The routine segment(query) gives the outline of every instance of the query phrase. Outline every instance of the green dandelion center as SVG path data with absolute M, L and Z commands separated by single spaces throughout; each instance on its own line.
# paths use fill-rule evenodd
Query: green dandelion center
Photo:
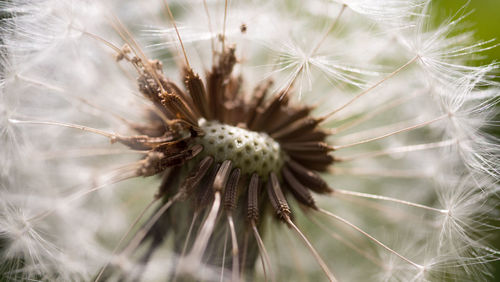
M 279 143 L 274 140 L 265 133 L 251 131 L 241 128 L 220 123 L 216 121 L 208 121 L 202 120 L 198 123 L 206 134 L 195 139 L 196 144 L 202 144 L 204 149 L 198 158 L 202 158 L 206 156 L 213 156 L 216 162 L 222 162 L 230 159 L 233 163 L 233 167 L 237 167 L 241 169 L 243 174 L 249 174 L 256 173 L 264 179 L 267 179 L 269 173 L 274 172 L 278 175 L 284 163 L 283 156 Z

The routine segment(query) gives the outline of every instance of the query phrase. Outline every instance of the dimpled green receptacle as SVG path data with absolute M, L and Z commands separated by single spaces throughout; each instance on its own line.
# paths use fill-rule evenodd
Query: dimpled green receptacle
M 216 162 L 222 162 L 226 160 L 232 160 L 234 168 L 240 168 L 244 174 L 249 174 L 256 173 L 265 180 L 271 171 L 279 175 L 284 162 L 283 155 L 279 143 L 273 140 L 270 136 L 265 133 L 251 131 L 241 128 L 220 123 L 216 121 L 210 121 L 200 120 L 199 124 L 205 134 L 196 139 L 195 143 L 203 145 L 204 149 L 200 157 L 213 156 Z

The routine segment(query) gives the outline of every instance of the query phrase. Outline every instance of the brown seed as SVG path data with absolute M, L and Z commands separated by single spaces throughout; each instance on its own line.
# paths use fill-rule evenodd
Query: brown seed
M 240 26 L 240 32 L 242 33 L 246 33 L 247 29 L 247 25 L 244 23 L 243 22 Z
M 174 184 L 181 169 L 180 167 L 174 167 L 170 169 L 165 171 L 162 182 L 159 187 L 158 191 L 155 195 L 155 198 L 160 198 L 166 195 L 167 191 L 170 189 L 174 188 Z
M 207 85 L 207 89 L 209 100 L 209 105 L 210 113 L 216 120 L 222 121 L 221 118 L 224 114 L 224 107 L 223 103 L 224 103 L 225 88 L 223 85 L 224 77 L 220 69 L 213 67 L 212 71 L 208 74 Z
M 131 149 L 140 150 L 152 149 L 164 143 L 172 141 L 175 137 L 169 133 L 164 137 L 150 137 L 146 135 L 129 136 L 125 137 L 119 136 L 115 136 L 111 141 L 111 143 L 119 142 L 131 148 Z
M 304 164 L 306 162 L 315 162 L 329 165 L 333 163 L 334 159 L 335 158 L 331 155 L 320 152 L 288 152 L 292 158 L 293 158 L 299 161 Z
M 197 155 L 203 150 L 203 146 L 199 145 L 194 145 L 194 146 L 187 150 L 186 150 L 174 155 L 164 157 L 157 162 L 156 171 L 156 173 L 160 172 L 164 170 L 168 167 L 180 165 L 184 164 L 187 161 L 193 158 Z
M 213 118 L 208 108 L 209 103 L 207 93 L 206 95 L 205 87 L 202 81 L 198 75 L 193 72 L 194 71 L 190 69 L 186 70 L 185 79 L 185 84 L 192 99 L 194 105 L 199 113 L 204 117 L 208 119 L 212 119 Z
M 237 97 L 240 92 L 242 86 L 243 80 L 242 76 L 240 74 L 237 78 L 231 77 L 233 78 L 229 78 L 229 82 L 227 83 L 225 101 L 230 101 L 235 102 L 238 97 Z M 238 99 L 238 100 L 242 100 L 240 99 Z
M 252 221 L 257 222 L 259 218 L 258 199 L 258 195 L 260 187 L 260 180 L 257 174 L 255 172 L 251 177 L 248 190 L 248 203 L 247 216 L 250 221 Z
M 271 80 L 268 80 L 263 83 L 257 86 L 254 90 L 253 95 L 252 94 L 253 99 L 247 103 L 248 105 L 246 124 L 247 124 L 249 128 L 252 123 L 253 123 L 257 113 L 257 110 L 263 103 L 267 93 L 273 83 Z
M 306 142 L 324 142 L 325 139 L 328 135 L 328 133 L 323 130 L 317 129 L 307 134 L 297 135 L 293 135 L 285 139 L 281 139 L 281 143 L 287 143 Z
M 161 167 L 160 163 L 165 156 L 163 153 L 159 152 L 150 151 L 145 159 L 140 162 L 144 162 L 138 170 L 138 175 L 143 176 L 151 176 L 165 169 Z
M 186 196 L 189 196 L 192 192 L 195 189 L 206 174 L 213 163 L 214 159 L 214 158 L 210 156 L 206 156 L 203 160 L 200 161 L 196 167 L 192 169 L 181 185 L 180 190 L 184 192 Z
M 282 174 L 285 181 L 295 197 L 299 201 L 305 205 L 314 209 L 317 209 L 315 202 L 309 189 L 300 183 L 290 170 L 285 166 L 282 170 Z
M 333 191 L 322 178 L 316 173 L 308 169 L 301 165 L 297 162 L 292 160 L 287 160 L 286 165 L 294 174 L 299 181 L 305 186 L 314 191 L 318 193 L 329 193 Z
M 300 136 L 308 134 L 314 130 L 317 126 L 320 120 L 310 117 L 305 117 L 307 118 L 300 119 L 288 125 L 282 129 L 270 135 L 276 139 L 284 139 L 291 136 Z
M 228 212 L 232 212 L 236 207 L 237 203 L 237 193 L 238 183 L 240 176 L 241 171 L 239 168 L 235 168 L 230 175 L 224 193 L 224 206 L 225 208 Z
M 195 206 L 198 211 L 202 209 L 208 205 L 214 199 L 214 195 L 213 184 L 218 171 L 219 171 L 220 165 L 221 164 L 215 164 L 210 171 L 202 180 L 199 188 L 196 202 Z
M 198 144 L 199 145 L 195 145 L 188 150 L 186 158 L 186 160 L 190 160 L 195 157 L 200 153 L 203 151 L 203 146 Z
M 286 95 L 282 100 L 282 95 L 277 95 L 270 100 L 266 105 L 257 109 L 257 114 L 251 125 L 249 123 L 249 128 L 255 131 L 259 131 L 263 130 L 266 131 L 268 125 L 269 127 L 269 122 L 275 120 L 276 116 L 280 114 L 279 108 L 283 105 L 287 105 L 288 99 Z
M 287 126 L 287 125 L 292 123 L 300 119 L 307 117 L 313 108 L 311 107 L 303 107 L 299 108 L 293 107 L 288 107 L 284 109 L 282 109 L 284 118 L 278 122 L 275 123 L 275 125 L 269 127 L 268 132 L 272 134 L 273 133 L 278 130 Z
M 162 104 L 166 107 L 172 112 L 176 114 L 177 118 L 182 118 L 194 126 L 197 126 L 197 122 L 200 117 L 195 114 L 188 106 L 179 95 L 163 92 L 162 95 Z
M 197 110 L 197 109 L 195 105 L 197 104 L 193 103 L 192 99 L 186 92 L 182 90 L 174 83 L 162 77 L 161 80 L 162 85 L 166 92 L 178 95 L 182 98 L 191 109 Z M 196 113 L 198 116 L 200 113 L 198 110 Z
M 285 219 L 289 217 L 290 213 L 290 209 L 285 197 L 282 192 L 279 181 L 277 177 L 274 172 L 271 172 L 269 179 L 267 183 L 267 189 L 268 195 L 271 201 L 271 203 L 277 214 L 280 219 Z
M 304 166 L 317 171 L 321 171 L 321 172 L 325 171 L 333 164 L 334 160 L 333 156 L 326 154 L 312 154 L 301 153 L 297 154 L 290 154 L 291 158 L 299 162 Z
M 323 142 L 318 142 L 312 141 L 314 142 L 307 142 L 285 143 L 281 144 L 281 148 L 287 151 L 295 153 L 297 152 L 318 153 L 326 153 L 332 151 L 332 149 L 327 143 Z
M 139 90 L 144 96 L 153 102 L 157 105 L 161 105 L 161 88 L 152 77 L 150 74 L 144 73 L 139 76 L 138 80 L 138 84 Z
M 233 68 L 237 61 L 236 59 L 235 52 L 235 47 L 233 46 L 228 46 L 221 55 L 220 58 L 218 67 L 219 67 L 222 73 L 224 80 L 224 84 L 226 84 L 226 82 L 232 72 Z

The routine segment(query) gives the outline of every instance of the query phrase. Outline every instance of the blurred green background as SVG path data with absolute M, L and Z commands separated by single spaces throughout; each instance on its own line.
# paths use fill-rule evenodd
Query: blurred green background
M 465 18 L 464 23 L 470 25 L 468 29 L 477 31 L 475 33 L 476 39 L 485 41 L 492 39 L 496 39 L 495 44 L 500 43 L 500 0 L 475 0 L 471 1 L 461 0 L 440 0 L 436 1 L 433 1 L 433 9 L 436 22 L 442 22 L 442 20 L 454 15 L 459 9 L 465 5 L 467 5 L 464 10 L 466 12 L 473 11 L 470 15 Z M 487 63 L 493 61 L 500 61 L 500 46 L 484 52 L 485 58 L 477 63 Z
M 466 17 L 464 21 L 468 26 L 468 30 L 475 30 L 475 39 L 484 41 L 492 39 L 496 39 L 493 44 L 500 44 L 500 0 L 473 0 L 469 1 L 463 0 L 439 0 L 433 2 L 434 6 L 433 9 L 436 24 L 453 15 L 463 7 L 467 5 L 464 10 L 466 12 L 473 11 L 470 15 Z M 470 63 L 475 64 L 486 64 L 495 61 L 500 62 L 500 46 L 483 52 L 484 57 L 477 61 Z M 491 264 L 493 274 L 490 281 L 500 281 L 500 261 L 496 261 Z M 492 231 L 492 239 L 491 243 L 497 250 L 500 249 L 500 232 L 496 230 Z M 500 127 L 488 130 L 500 139 Z M 500 207 L 496 207 L 497 212 L 500 213 Z M 498 220 L 493 225 L 498 227 Z M 497 108 L 500 110 L 500 104 L 497 104 Z M 500 120 L 500 115 L 498 115 L 496 120 Z M 500 76 L 496 80 L 500 82 Z

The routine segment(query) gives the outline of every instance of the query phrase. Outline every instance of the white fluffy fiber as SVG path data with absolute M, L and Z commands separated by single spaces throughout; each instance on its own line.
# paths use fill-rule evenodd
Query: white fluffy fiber
M 370 91 L 331 117 L 327 125 L 336 133 L 328 140 L 334 147 L 357 142 L 414 125 L 427 124 L 378 140 L 340 150 L 333 155 L 339 158 L 360 157 L 333 165 L 332 173 L 323 175 L 334 188 L 386 196 L 434 207 L 438 212 L 392 202 L 346 196 L 317 197 L 320 206 L 346 218 L 421 267 L 414 267 L 342 224 L 318 215 L 298 215 L 298 221 L 340 281 L 401 281 L 453 279 L 477 279 L 488 273 L 488 263 L 499 258 L 498 253 L 487 245 L 489 237 L 499 226 L 492 213 L 498 204 L 498 140 L 486 134 L 483 128 L 493 124 L 500 90 L 491 79 L 497 64 L 471 67 L 466 64 L 472 56 L 493 46 L 492 42 L 474 42 L 469 32 L 454 32 L 464 20 L 460 14 L 436 29 L 429 24 L 430 3 L 426 1 L 230 1 L 226 30 L 227 43 L 235 44 L 240 64 L 235 71 L 244 78 L 247 93 L 267 77 L 274 78 L 276 90 L 294 86 L 296 102 L 319 105 L 315 113 L 320 116 L 340 107 L 365 90 Z M 77 124 L 125 135 L 132 133 L 126 122 L 140 122 L 149 103 L 138 92 L 133 69 L 124 62 L 115 62 L 113 50 L 96 37 L 121 47 L 124 42 L 113 27 L 117 17 L 128 28 L 150 58 L 163 60 L 166 75 L 174 81 L 181 81 L 181 71 L 176 63 L 182 60 L 175 32 L 164 14 L 162 1 L 17 0 L 0 2 L 0 10 L 7 17 L 1 18 L 0 143 L 0 277 L 7 279 L 88 281 L 109 261 L 127 267 L 126 258 L 111 258 L 114 246 L 139 212 L 153 196 L 159 180 L 141 178 L 113 184 L 115 168 L 137 161 L 140 156 L 102 136 L 83 131 L 44 124 L 26 124 L 22 121 L 45 121 Z M 170 1 L 192 66 L 201 75 L 211 67 L 211 43 L 220 46 L 217 39 L 223 27 L 224 1 L 207 1 L 211 27 L 201 1 Z M 322 278 L 320 269 L 298 239 L 269 220 L 272 227 L 265 239 L 279 281 Z M 146 271 L 145 280 L 165 280 L 174 255 L 166 248 L 156 256 Z M 365 122 L 342 127 L 367 114 Z M 366 153 L 381 151 L 379 155 L 361 157 Z M 407 63 L 403 69 L 386 79 L 388 75 Z M 247 25 L 247 33 L 240 33 L 241 24 Z M 325 33 L 335 20 L 336 24 L 325 38 Z M 97 191 L 80 196 L 90 189 Z M 257 278 L 262 279 L 260 267 Z

